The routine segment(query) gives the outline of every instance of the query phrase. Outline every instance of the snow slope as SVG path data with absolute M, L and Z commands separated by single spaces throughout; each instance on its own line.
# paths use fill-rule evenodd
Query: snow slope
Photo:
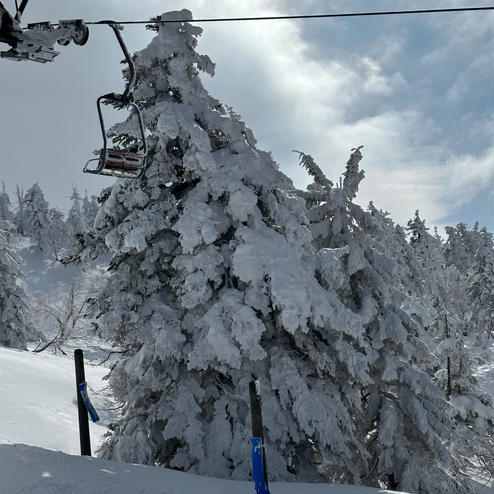
M 5 442 L 20 443 L 73 454 L 80 454 L 74 367 L 73 358 L 55 356 L 47 352 L 39 354 L 0 347 L 0 444 Z M 86 365 L 86 381 L 88 381 L 90 398 L 101 417 L 101 421 L 91 425 L 91 442 L 93 450 L 101 443 L 102 435 L 106 432 L 110 417 L 107 409 L 111 407 L 111 403 L 100 391 L 108 385 L 102 380 L 108 368 Z
M 216 494 L 255 494 L 253 483 L 203 477 L 167 469 L 122 463 L 85 457 L 78 457 L 28 446 L 0 444 L 0 494 L 66 494 Z M 274 483 L 269 487 L 273 494 L 279 493 L 288 494 L 367 494 L 381 492 L 386 492 L 359 486 L 347 486 L 320 484 Z
M 149 466 L 135 465 L 79 456 L 78 427 L 73 358 L 61 357 L 45 352 L 41 354 L 0 348 L 0 494 L 223 494 L 255 494 L 253 483 L 210 478 Z M 111 400 L 104 391 L 106 384 L 102 379 L 108 370 L 103 367 L 86 365 L 86 378 L 90 387 L 90 397 L 102 419 L 100 424 L 91 424 L 91 437 L 93 450 L 99 444 L 113 413 Z M 360 486 L 348 486 L 320 484 L 274 483 L 270 486 L 272 494 L 367 494 L 388 492 Z

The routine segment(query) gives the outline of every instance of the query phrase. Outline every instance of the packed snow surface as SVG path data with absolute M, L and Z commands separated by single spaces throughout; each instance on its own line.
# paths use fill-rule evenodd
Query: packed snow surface
M 254 483 L 204 477 L 161 468 L 116 462 L 86 457 L 78 457 L 20 444 L 14 445 L 0 444 L 0 494 L 7 494 L 76 494 L 232 494 L 255 494 Z M 364 494 L 390 492 L 359 486 L 318 484 L 280 483 L 271 484 L 270 489 L 273 494 Z
M 253 482 L 232 481 L 199 476 L 157 467 L 130 464 L 79 456 L 79 445 L 73 357 L 55 356 L 47 351 L 41 354 L 4 348 L 0 348 L 0 494 L 224 494 L 255 494 Z M 87 363 L 85 368 L 91 401 L 102 418 L 101 423 L 90 425 L 93 451 L 99 443 L 111 418 L 112 401 L 105 394 L 106 382 L 102 380 L 108 369 Z M 366 494 L 390 492 L 361 486 L 320 484 L 280 483 L 271 483 L 270 489 L 273 494 Z
M 74 363 L 73 358 L 56 356 L 47 351 L 40 354 L 4 348 L 0 348 L 0 442 L 21 443 L 76 455 L 80 453 Z M 100 415 L 102 421 L 90 425 L 91 435 L 91 444 L 94 451 L 101 442 L 102 435 L 106 432 L 109 418 L 107 411 L 111 406 L 100 392 L 108 384 L 101 379 L 108 373 L 108 368 L 86 364 L 85 373 L 89 388 L 88 393 L 93 404 Z

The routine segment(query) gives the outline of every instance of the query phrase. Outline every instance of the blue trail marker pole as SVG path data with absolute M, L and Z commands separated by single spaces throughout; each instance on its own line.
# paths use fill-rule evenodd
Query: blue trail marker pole
M 266 456 L 264 444 L 264 437 L 262 417 L 261 402 L 259 387 L 259 381 L 252 380 L 249 385 L 251 412 L 252 432 L 253 438 L 251 439 L 252 445 L 252 462 L 253 466 L 252 471 L 256 490 L 256 494 L 270 494 L 268 484 L 268 480 L 266 462 Z
M 252 473 L 254 484 L 255 484 L 256 494 L 270 494 L 267 482 L 264 468 L 264 464 L 265 458 L 263 454 L 263 443 L 261 438 L 257 437 L 251 439 L 252 445 Z

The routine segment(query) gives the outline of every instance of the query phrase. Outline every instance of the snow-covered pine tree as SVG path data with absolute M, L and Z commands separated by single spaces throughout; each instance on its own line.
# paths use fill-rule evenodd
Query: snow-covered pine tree
M 423 326 L 427 333 L 423 336 L 432 347 L 436 346 L 438 337 L 443 338 L 444 331 L 438 329 L 436 322 L 442 320 L 447 310 L 445 305 L 448 301 L 446 296 L 445 285 L 454 273 L 448 269 L 444 256 L 444 245 L 435 228 L 434 235 L 429 234 L 429 229 L 421 218 L 418 210 L 416 210 L 414 218 L 409 220 L 406 228 L 413 257 L 419 264 L 422 270 L 424 311 Z M 439 335 L 435 334 L 435 330 L 439 331 Z
M 494 315 L 493 302 L 494 298 L 494 252 L 491 234 L 484 228 L 479 230 L 478 223 L 470 231 L 463 222 L 454 227 L 447 227 L 448 239 L 446 250 L 448 264 L 443 282 L 443 290 L 445 294 L 444 311 L 441 318 L 444 332 L 436 351 L 443 362 L 448 359 L 450 365 L 437 374 L 438 381 L 448 392 L 454 411 L 454 418 L 459 436 L 456 447 L 459 455 L 463 458 L 462 469 L 476 478 L 492 479 L 494 475 L 494 405 L 492 395 L 488 394 L 482 382 L 485 373 L 489 366 L 488 360 L 492 360 L 493 342 L 492 326 Z
M 22 349 L 26 349 L 26 342 L 33 337 L 33 332 L 29 324 L 27 316 L 28 309 L 26 303 L 26 294 L 19 284 L 19 279 L 21 275 L 20 266 L 22 259 L 18 256 L 13 247 L 13 233 L 15 228 L 12 223 L 5 221 L 0 221 L 0 345 L 10 347 Z
M 38 183 L 36 183 L 24 194 L 22 203 L 23 207 L 22 215 L 23 219 L 22 233 L 30 237 L 36 247 L 38 247 L 42 250 L 50 249 L 49 228 L 49 206 Z
M 306 192 L 314 205 L 309 212 L 315 243 L 320 249 L 317 255 L 327 257 L 329 252 L 340 259 L 345 274 L 336 291 L 345 304 L 364 321 L 366 336 L 376 355 L 371 364 L 371 383 L 362 389 L 363 404 L 366 410 L 365 441 L 372 458 L 362 476 L 364 482 L 377 486 L 384 486 L 416 493 L 468 492 L 455 472 L 455 463 L 446 446 L 451 433 L 447 402 L 441 390 L 433 384 L 431 374 L 437 363 L 431 351 L 421 340 L 423 315 L 419 304 L 411 304 L 412 296 L 421 300 L 423 293 L 423 273 L 411 249 L 407 244 L 403 229 L 394 227 L 393 222 L 373 206 L 366 211 L 352 201 L 364 176 L 358 165 L 362 157 L 360 147 L 353 150 L 345 171 L 342 186 L 316 191 L 313 183 L 310 191 Z
M 238 116 L 207 93 L 198 76 L 199 70 L 213 75 L 213 62 L 194 51 L 201 29 L 186 22 L 152 25 L 158 33 L 148 47 L 134 55 L 138 81 L 135 93 L 149 136 L 148 167 L 141 181 L 117 181 L 95 219 L 95 229 L 114 253 L 108 284 L 98 297 L 100 329 L 115 336 L 115 345 L 126 354 L 110 373 L 110 382 L 118 398 L 125 404 L 122 416 L 102 451 L 105 456 L 133 462 L 151 463 L 216 476 L 246 479 L 250 473 L 250 425 L 248 383 L 254 377 L 260 379 L 270 475 L 274 479 L 358 479 L 359 462 L 366 461 L 357 430 L 361 388 L 370 384 L 360 318 L 344 307 L 332 290 L 324 288 L 316 279 L 310 233 L 307 229 L 303 201 L 287 192 L 294 187 L 266 152 L 257 149 L 253 135 Z M 135 114 L 113 128 L 112 135 L 117 142 L 131 144 L 139 135 Z M 327 261 L 329 285 L 338 283 L 339 268 L 337 259 Z M 165 20 L 192 18 L 188 10 L 163 14 Z
M 462 276 L 455 266 L 447 266 L 444 254 L 444 244 L 437 234 L 431 235 L 417 209 L 414 218 L 408 221 L 406 230 L 409 236 L 409 242 L 415 256 L 423 270 L 425 296 L 429 301 L 427 315 L 424 321 L 424 328 L 426 332 L 424 338 L 433 350 L 438 359 L 441 370 L 435 368 L 436 382 L 449 397 L 451 385 L 451 359 L 450 348 L 456 347 L 457 338 L 462 332 L 462 320 L 455 315 L 457 311 L 453 306 L 453 299 L 456 305 L 460 304 L 460 299 L 453 297 L 449 290 L 454 288 L 455 284 L 454 279 Z M 463 313 L 466 310 L 463 303 Z M 463 302 L 465 297 L 460 297 Z M 443 343 L 446 339 L 449 343 Z
M 73 263 L 83 265 L 90 263 L 99 257 L 108 253 L 108 248 L 100 234 L 94 230 L 94 223 L 100 206 L 111 196 L 112 186 L 108 186 L 103 189 L 96 199 L 93 195 L 89 201 L 90 205 L 87 218 L 91 218 L 93 205 L 93 201 L 95 201 L 97 208 L 96 214 L 91 223 L 86 222 L 86 229 L 82 232 L 70 238 L 69 247 L 71 248 L 65 250 L 64 256 L 60 261 L 65 265 Z
M 372 221 L 363 221 L 362 229 L 386 248 L 386 255 L 398 263 L 394 268 L 389 270 L 393 275 L 393 284 L 398 286 L 400 291 L 406 295 L 402 306 L 406 312 L 424 325 L 430 320 L 429 294 L 427 290 L 427 273 L 414 250 L 410 248 L 405 229 L 399 225 L 394 223 L 388 212 L 377 209 L 371 200 L 367 209 L 366 217 L 371 216 Z
M 486 336 L 493 335 L 492 326 L 492 317 L 494 313 L 491 295 L 493 291 L 493 260 L 494 254 L 492 236 L 485 228 L 480 229 L 477 221 L 473 229 L 469 230 L 465 223 L 460 223 L 455 227 L 446 227 L 448 238 L 444 250 L 444 255 L 448 268 L 455 273 L 454 284 L 450 283 L 451 287 L 458 292 L 456 297 L 446 297 L 453 303 L 460 301 L 462 305 L 455 311 L 462 320 L 464 336 L 471 335 L 479 340 L 478 348 L 486 347 Z
M 409 221 L 410 242 L 427 275 L 425 279 L 427 290 L 431 297 L 433 320 L 429 325 L 434 350 L 441 367 L 435 374 L 435 382 L 446 394 L 453 408 L 452 415 L 456 428 L 454 451 L 459 458 L 462 471 L 477 478 L 493 476 L 494 471 L 492 458 L 493 442 L 492 425 L 494 412 L 491 398 L 482 391 L 479 380 L 485 366 L 482 357 L 486 356 L 489 337 L 479 326 L 477 317 L 484 313 L 484 326 L 489 324 L 489 315 L 482 311 L 492 307 L 487 278 L 479 279 L 473 273 L 479 274 L 485 264 L 479 255 L 482 243 L 478 223 L 470 231 L 463 222 L 454 227 L 445 227 L 449 237 L 445 246 L 437 235 L 431 236 L 417 212 L 414 219 Z M 477 278 L 476 289 L 472 290 L 469 281 Z M 479 294 L 485 290 L 487 297 L 482 298 Z
M 435 323 L 439 343 L 435 351 L 443 367 L 436 375 L 436 382 L 445 391 L 452 406 L 452 415 L 456 428 L 453 450 L 456 456 L 460 459 L 459 466 L 464 474 L 477 479 L 490 480 L 494 475 L 494 410 L 492 396 L 483 391 L 480 379 L 486 379 L 482 375 L 489 366 L 480 356 L 486 352 L 476 344 L 475 339 L 458 331 L 457 321 L 463 322 L 456 313 L 444 311 Z M 462 285 L 456 285 L 457 290 L 448 292 L 448 296 L 453 297 L 455 292 L 463 296 Z
M 16 185 L 17 210 L 16 210 L 14 218 L 14 223 L 17 228 L 17 232 L 23 235 L 25 234 L 24 230 L 25 226 L 24 209 L 24 189 L 18 186 L 20 185 Z
M 414 251 L 414 255 L 420 263 L 426 275 L 426 288 L 431 295 L 436 296 L 435 292 L 438 287 L 429 285 L 442 277 L 441 272 L 445 266 L 445 260 L 443 254 L 443 243 L 438 235 L 432 235 L 427 231 L 430 229 L 425 226 L 425 221 L 420 218 L 419 210 L 416 210 L 414 218 L 408 221 L 406 229 L 409 235 L 409 242 Z
M 99 208 L 99 205 L 97 201 L 97 197 L 95 195 L 91 195 L 91 197 L 88 197 L 87 190 L 82 202 L 82 215 L 83 219 L 84 231 L 87 231 L 92 228 L 96 216 Z
M 461 222 L 455 227 L 447 226 L 445 229 L 448 236 L 444 250 L 444 255 L 447 265 L 455 265 L 462 274 L 467 275 L 468 271 L 476 252 L 476 238 L 478 235 L 478 231 L 470 231 L 465 223 Z
M 8 194 L 6 190 L 5 184 L 6 183 L 2 182 L 2 189 L 0 192 L 0 221 L 12 221 L 14 216 L 10 206 L 10 199 Z
M 483 227 L 476 236 L 477 240 L 474 261 L 469 272 L 466 283 L 470 301 L 470 313 L 468 318 L 467 325 L 470 328 L 468 332 L 471 333 L 471 329 L 475 328 L 475 333 L 481 345 L 486 342 L 492 344 L 494 337 L 494 248 L 492 234 Z
M 48 240 L 48 250 L 52 253 L 55 260 L 60 260 L 63 250 L 67 244 L 68 236 L 67 225 L 64 219 L 64 214 L 56 208 L 51 208 L 49 211 Z
M 81 233 L 85 231 L 84 221 L 82 207 L 82 202 L 81 197 L 76 186 L 74 184 L 72 187 L 72 192 L 70 198 L 71 202 L 71 206 L 66 221 L 68 230 L 71 236 L 75 236 L 76 234 Z

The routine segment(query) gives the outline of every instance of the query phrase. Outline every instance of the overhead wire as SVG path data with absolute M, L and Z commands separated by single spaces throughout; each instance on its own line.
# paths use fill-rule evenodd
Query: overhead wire
M 453 8 L 431 9 L 421 9 L 390 11 L 357 12 L 347 13 L 333 13 L 319 14 L 297 15 L 264 16 L 244 17 L 222 17 L 218 18 L 176 19 L 172 20 L 159 18 L 148 20 L 105 21 L 93 21 L 85 22 L 86 25 L 103 25 L 108 23 L 112 23 L 124 25 L 133 24 L 161 24 L 191 22 L 200 23 L 227 22 L 260 21 L 285 20 L 333 18 L 352 17 L 378 16 L 399 15 L 424 14 L 481 11 L 494 10 L 494 6 L 483 6 L 479 7 L 465 7 Z M 55 26 L 58 24 L 51 24 Z

